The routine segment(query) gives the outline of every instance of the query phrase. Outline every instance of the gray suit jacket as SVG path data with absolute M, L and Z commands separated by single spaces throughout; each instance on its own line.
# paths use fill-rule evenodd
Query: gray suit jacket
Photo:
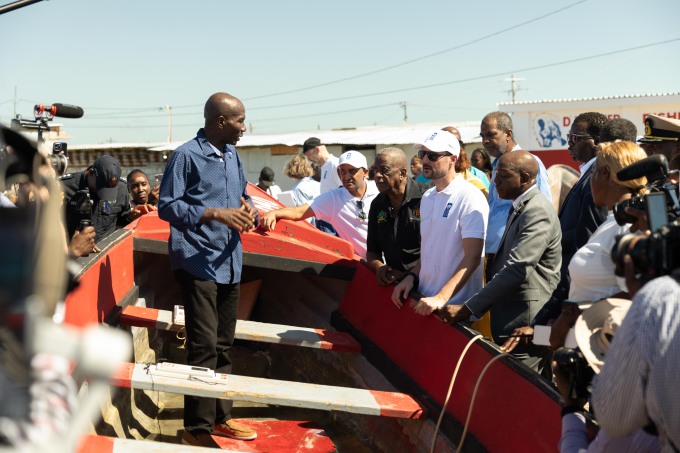
M 524 197 L 509 219 L 497 254 L 486 266 L 487 285 L 464 304 L 478 317 L 490 309 L 492 335 L 497 343 L 502 344 L 515 328 L 529 325 L 535 315 L 550 298 L 559 281 L 561 262 L 561 233 L 560 224 L 552 204 L 534 187 Z

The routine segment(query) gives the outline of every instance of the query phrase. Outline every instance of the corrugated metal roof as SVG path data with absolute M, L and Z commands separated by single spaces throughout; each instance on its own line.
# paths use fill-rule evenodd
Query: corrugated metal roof
M 121 149 L 133 149 L 138 148 L 145 149 L 149 149 L 168 144 L 161 142 L 152 142 L 150 143 L 111 143 L 83 145 L 68 145 L 68 150 L 98 150 Z
M 557 103 L 572 102 L 595 101 L 601 100 L 620 99 L 634 98 L 653 97 L 657 97 L 676 96 L 680 95 L 677 91 L 672 93 L 642 94 L 600 97 L 563 99 L 555 99 L 514 102 L 504 102 L 497 104 L 500 106 L 508 106 L 519 105 L 536 104 Z
M 317 137 L 324 143 L 328 145 L 362 146 L 409 145 L 423 139 L 429 132 L 440 129 L 445 126 L 454 126 L 460 131 L 462 139 L 465 143 L 480 143 L 479 132 L 480 121 L 463 121 L 465 122 L 441 123 L 433 123 L 398 126 L 374 126 L 339 130 L 311 131 L 269 135 L 247 134 L 239 141 L 238 147 L 266 147 L 275 145 L 294 146 L 302 146 L 305 140 L 311 137 Z M 185 142 L 173 142 L 149 149 L 153 151 L 172 151 Z

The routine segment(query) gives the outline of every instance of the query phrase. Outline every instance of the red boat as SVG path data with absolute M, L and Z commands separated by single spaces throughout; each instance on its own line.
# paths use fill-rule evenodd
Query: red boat
M 151 441 L 163 451 L 180 451 L 182 392 L 235 399 L 235 417 L 256 428 L 261 436 L 249 443 L 216 438 L 224 448 L 234 451 L 286 452 L 291 451 L 454 451 L 466 435 L 460 451 L 512 452 L 517 451 L 548 452 L 556 450 L 561 428 L 557 393 L 535 374 L 510 356 L 500 357 L 497 347 L 483 338 L 470 343 L 478 333 L 463 326 L 450 327 L 435 318 L 418 316 L 410 308 L 397 309 L 390 300 L 391 288 L 377 286 L 373 273 L 361 265 L 348 242 L 321 232 L 302 222 L 279 221 L 274 232 L 259 229 L 243 234 L 244 266 L 234 374 L 215 384 L 163 375 L 160 362 L 183 363 L 180 313 L 172 314 L 182 300 L 169 266 L 167 247 L 170 226 L 151 212 L 104 241 L 101 253 L 84 259 L 78 287 L 66 297 L 65 321 L 78 326 L 99 323 L 117 325 L 134 333 L 135 361 L 126 364 L 111 382 L 124 390 L 112 393 L 103 410 L 103 419 L 81 443 L 80 452 L 136 450 L 141 447 L 131 439 Z M 251 184 L 247 189 L 260 213 L 282 206 Z M 456 366 L 467 346 L 441 424 L 437 426 Z

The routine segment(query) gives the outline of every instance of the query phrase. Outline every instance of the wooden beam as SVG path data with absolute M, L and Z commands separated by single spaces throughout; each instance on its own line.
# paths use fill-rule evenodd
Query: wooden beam
M 127 363 L 111 378 L 112 385 L 143 390 L 159 391 L 203 397 L 245 401 L 267 404 L 322 410 L 333 410 L 351 413 L 399 418 L 418 419 L 423 417 L 424 411 L 420 404 L 410 396 L 402 393 L 349 388 L 233 375 L 218 374 L 215 379 L 201 378 L 189 378 L 183 379 L 149 374 L 147 365 L 143 364 Z
M 345 352 L 360 352 L 360 345 L 352 336 L 344 332 L 256 322 L 252 321 L 237 320 L 235 339 L 255 341 L 313 348 Z M 160 310 L 151 308 L 128 306 L 122 309 L 120 317 L 120 325 L 153 328 L 164 330 L 179 331 L 185 323 L 174 324 L 172 312 L 168 310 Z

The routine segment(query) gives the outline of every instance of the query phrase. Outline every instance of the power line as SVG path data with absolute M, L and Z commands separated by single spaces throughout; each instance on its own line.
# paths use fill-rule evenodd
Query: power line
M 538 21 L 566 10 L 583 3 L 589 0 L 581 0 L 574 3 L 545 14 L 514 25 L 504 29 L 483 36 L 434 53 L 419 57 L 375 70 L 318 84 L 286 91 L 267 94 L 243 99 L 247 101 L 296 93 L 356 79 L 376 74 L 417 62 L 459 49 L 499 35 Z
M 293 119 L 310 117 L 330 115 L 377 109 L 382 108 L 399 105 L 401 103 L 387 103 L 389 104 L 376 105 L 350 109 L 349 109 L 300 115 L 296 115 L 284 117 L 270 118 L 254 119 L 253 122 L 258 122 L 275 121 Z M 159 125 L 132 125 L 128 126 L 124 125 L 113 126 L 108 124 L 99 126 L 100 125 L 78 125 L 68 126 L 71 128 L 120 128 L 125 128 L 166 127 Z M 187 127 L 196 126 L 195 122 L 190 124 L 183 124 L 175 125 L 175 127 Z
M 303 106 L 376 96 L 440 87 L 450 85 L 493 78 L 506 75 L 509 73 L 519 73 L 548 68 L 615 55 L 670 43 L 680 41 L 680 37 L 628 48 L 557 62 L 528 67 L 461 79 L 438 83 L 372 93 L 367 93 L 358 95 L 303 102 L 257 107 L 249 107 L 247 111 L 273 109 L 291 107 Z M 138 116 L 131 116 L 111 119 L 122 119 L 147 118 L 151 115 L 142 115 Z M 180 116 L 195 115 L 198 113 L 184 113 L 175 115 Z M 325 113 L 319 113 L 315 114 L 304 115 L 306 116 L 315 116 L 322 115 Z M 344 111 L 338 111 L 338 113 L 343 113 L 357 110 L 355 109 Z M 157 112 L 158 108 L 149 109 Z M 377 108 L 381 106 L 373 106 L 368 108 Z M 185 108 L 190 106 L 182 106 Z
M 518 69 L 505 71 L 479 76 L 438 83 L 372 93 L 320 100 L 276 105 L 263 107 L 249 107 L 248 110 L 269 109 L 310 105 L 331 102 L 377 96 L 438 87 L 479 80 L 498 77 L 512 73 L 517 73 L 549 68 L 577 62 L 590 60 L 646 48 L 678 41 L 680 41 L 680 37 L 633 47 L 589 56 L 576 58 L 559 62 L 551 63 Z

